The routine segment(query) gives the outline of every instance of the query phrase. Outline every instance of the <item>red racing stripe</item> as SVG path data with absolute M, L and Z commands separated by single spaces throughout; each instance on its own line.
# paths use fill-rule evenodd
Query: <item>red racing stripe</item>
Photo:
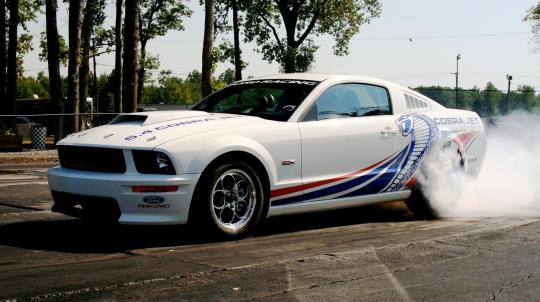
M 290 194 L 320 186 L 328 184 L 339 181 L 344 179 L 349 178 L 362 173 L 371 169 L 379 165 L 384 162 L 388 159 L 396 154 L 396 152 L 376 163 L 360 170 L 353 172 L 349 173 L 345 175 L 333 178 L 309 183 L 295 186 L 278 189 L 271 191 L 271 198 L 274 198 Z

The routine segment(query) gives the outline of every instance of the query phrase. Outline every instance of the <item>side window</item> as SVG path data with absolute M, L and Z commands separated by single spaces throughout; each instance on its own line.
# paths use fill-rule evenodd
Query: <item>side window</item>
M 357 117 L 363 116 L 384 115 L 391 114 L 390 109 L 390 101 L 388 93 L 386 89 L 379 86 L 364 84 L 354 84 L 341 84 L 330 87 L 324 92 L 320 96 L 314 105 L 306 115 L 304 121 L 322 120 L 329 119 Z

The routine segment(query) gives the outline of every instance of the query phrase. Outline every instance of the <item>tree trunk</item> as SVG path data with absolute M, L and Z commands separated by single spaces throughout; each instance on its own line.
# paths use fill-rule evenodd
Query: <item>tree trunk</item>
M 116 49 L 115 51 L 114 88 L 114 111 L 118 113 L 122 113 L 122 49 L 123 45 L 122 32 L 122 12 L 123 0 L 116 0 L 116 11 L 115 34 Z
M 93 85 L 94 95 L 95 113 L 99 113 L 99 91 L 97 81 L 96 59 L 96 54 L 93 57 Z M 93 49 L 96 49 L 95 38 L 92 39 Z M 97 119 L 100 116 L 96 116 Z
M 13 115 L 16 113 L 16 93 L 17 71 L 17 43 L 18 11 L 18 1 L 14 0 L 10 0 L 9 5 L 10 16 L 9 23 L 9 32 L 7 64 L 7 79 L 5 113 Z M 8 119 L 7 127 L 15 127 L 14 119 Z
M 6 46 L 7 48 L 6 41 L 6 5 L 5 0 L 0 0 L 0 99 L 2 100 L 0 103 L 0 114 L 3 113 L 5 105 L 4 103 L 6 99 L 6 65 Z
M 144 79 L 146 70 L 145 68 L 146 60 L 146 41 L 141 39 L 140 64 L 138 79 L 137 96 L 138 103 L 139 105 L 142 101 L 142 95 L 144 83 Z
M 79 108 L 81 113 L 87 113 L 88 109 L 86 100 L 88 95 L 89 77 L 90 68 L 89 64 L 91 45 L 90 41 L 91 39 L 93 28 L 93 20 L 96 8 L 96 0 L 87 0 L 85 9 L 84 10 L 84 18 L 81 31 L 81 60 L 80 72 L 79 95 Z M 89 118 L 85 115 L 82 115 L 79 124 L 79 129 L 83 130 L 86 126 L 85 121 Z
M 79 132 L 79 115 L 80 111 L 79 104 L 79 78 L 81 59 L 81 32 L 83 9 L 84 4 L 83 0 L 71 0 L 69 6 L 69 52 L 68 75 L 68 87 L 67 96 L 68 104 L 71 105 L 74 114 L 73 123 L 73 132 Z
M 287 46 L 286 53 L 284 60 L 284 72 L 287 73 L 293 73 L 297 71 L 296 68 L 296 49 L 291 47 Z
M 125 5 L 126 10 L 125 12 L 123 62 L 123 94 L 122 98 L 124 103 L 123 106 L 126 112 L 136 112 L 138 102 L 137 97 L 138 75 L 138 52 L 140 32 L 139 15 L 140 17 L 140 0 L 126 0 Z
M 241 53 L 239 37 L 238 11 L 237 0 L 232 0 L 233 23 L 234 45 L 234 53 L 235 75 L 235 80 L 237 81 L 242 80 L 242 68 Z
M 211 94 L 212 90 L 211 84 L 212 66 L 211 58 L 213 45 L 214 35 L 214 0 L 205 0 L 205 13 L 204 36 L 203 42 L 202 63 L 202 77 L 201 90 L 203 98 Z
M 46 6 L 46 26 L 48 57 L 49 83 L 50 95 L 54 105 L 54 113 L 64 114 L 64 105 L 62 95 L 60 70 L 59 66 L 60 62 L 59 57 L 59 39 L 57 25 L 57 0 L 46 0 L 45 4 Z M 59 115 L 57 123 L 52 123 L 53 127 L 53 132 L 55 136 L 55 142 L 63 138 L 63 117 Z

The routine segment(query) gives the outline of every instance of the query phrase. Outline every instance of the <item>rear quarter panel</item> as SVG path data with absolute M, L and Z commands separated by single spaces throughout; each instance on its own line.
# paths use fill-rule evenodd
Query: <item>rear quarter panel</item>
M 439 140 L 442 142 L 452 142 L 459 149 L 466 164 L 466 169 L 469 174 L 475 176 L 479 173 L 485 156 L 486 148 L 486 139 L 484 126 L 480 118 L 475 112 L 463 110 L 448 109 L 438 110 L 423 113 L 433 120 L 439 131 Z

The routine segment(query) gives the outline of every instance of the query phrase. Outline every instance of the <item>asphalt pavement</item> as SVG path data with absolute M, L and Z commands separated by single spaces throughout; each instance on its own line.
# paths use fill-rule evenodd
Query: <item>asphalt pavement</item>
M 540 293 L 540 218 L 511 217 L 507 218 L 453 219 L 427 221 L 415 219 L 401 202 L 346 210 L 270 219 L 254 236 L 237 241 L 220 241 L 203 235 L 196 229 L 184 226 L 143 227 L 139 226 L 97 225 L 50 212 L 51 197 L 47 189 L 46 167 L 51 165 L 43 163 L 39 165 L 15 164 L 0 166 L 0 300 L 65 301 L 380 301 L 538 301 Z

